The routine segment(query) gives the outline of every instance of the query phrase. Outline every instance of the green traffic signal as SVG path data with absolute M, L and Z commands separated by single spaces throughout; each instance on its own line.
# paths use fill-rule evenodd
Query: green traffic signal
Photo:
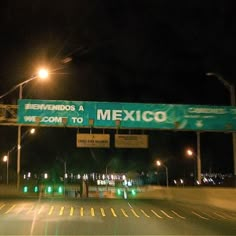
M 39 190 L 38 186 L 34 186 L 34 191 L 35 193 L 39 192 Z
M 58 193 L 61 194 L 63 193 L 63 188 L 64 187 L 60 186 L 58 188 Z
M 132 188 L 131 193 L 134 197 L 136 195 L 136 191 L 133 189 Z
M 52 188 L 53 187 L 49 186 L 47 188 L 47 193 L 52 193 Z
M 121 195 L 121 190 L 119 188 L 117 191 L 118 196 L 119 195 Z
M 24 194 L 25 193 L 28 192 L 28 186 L 24 186 L 23 189 Z

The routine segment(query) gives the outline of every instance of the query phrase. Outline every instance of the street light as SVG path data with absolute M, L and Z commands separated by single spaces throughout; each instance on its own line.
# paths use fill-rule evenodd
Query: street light
M 196 165 L 195 160 L 197 163 L 196 157 L 195 159 L 196 155 L 192 149 L 188 148 L 186 151 L 187 156 L 193 158 L 194 160 L 194 168 L 193 172 L 194 170 L 193 176 L 194 174 L 194 184 L 195 186 L 196 178 Z
M 231 106 L 235 106 L 236 105 L 235 92 L 235 88 L 234 84 L 229 83 L 228 81 L 224 79 L 221 75 L 217 73 L 210 72 L 205 74 L 208 76 L 211 76 L 217 79 L 229 90 L 230 94 L 230 102 Z M 232 132 L 232 136 L 233 152 L 233 159 L 234 163 L 233 166 L 234 176 L 236 179 L 236 132 Z
M 15 86 L 13 90 L 11 88 L 10 92 L 17 88 L 19 88 L 19 100 L 22 99 L 23 89 L 23 85 L 25 85 L 31 81 L 32 81 L 39 78 L 40 79 L 45 79 L 48 75 L 48 74 L 47 70 L 43 69 L 40 69 L 38 72 L 38 74 L 30 78 L 29 79 L 22 82 Z M 20 168 L 21 150 L 21 125 L 18 125 L 17 145 L 17 187 L 18 191 L 20 187 Z M 5 95 L 9 93 L 9 91 L 5 94 Z
M 7 156 L 6 154 L 3 158 L 3 162 L 6 162 L 7 168 L 6 181 L 7 185 L 8 183 L 8 173 L 9 159 L 9 153 L 8 151 Z
M 168 187 L 168 170 L 167 166 L 166 166 L 159 160 L 157 160 L 156 163 L 157 166 L 163 166 L 165 168 L 166 176 L 166 187 Z
M 7 164 L 7 185 L 8 183 L 8 175 L 9 163 L 10 153 L 14 151 L 18 146 L 14 145 L 7 153 L 8 154 L 3 157 L 3 162 L 6 162 Z M 31 128 L 31 129 L 26 131 L 26 133 L 25 131 L 21 137 L 21 140 L 25 138 L 26 135 L 30 133 L 31 135 L 35 134 L 36 131 L 35 128 Z

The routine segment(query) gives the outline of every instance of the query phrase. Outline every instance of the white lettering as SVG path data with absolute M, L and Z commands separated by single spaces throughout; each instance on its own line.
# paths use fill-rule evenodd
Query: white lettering
M 150 122 L 154 121 L 159 122 L 163 122 L 167 120 L 167 116 L 166 112 L 162 111 L 152 112 L 154 111 L 143 111 L 143 112 L 139 110 L 135 111 L 136 110 L 127 111 L 129 110 L 106 110 L 98 109 L 97 112 L 97 120 L 112 120 L 135 121 L 141 121 Z
M 79 111 L 84 111 L 84 109 L 82 105 L 80 106 L 79 107 Z
M 159 111 L 159 112 L 154 113 L 154 119 L 158 122 L 163 122 L 167 120 L 167 116 L 165 112 L 163 112 Z
M 112 116 L 112 120 L 122 120 L 122 110 L 113 110 Z
M 126 115 L 124 119 L 122 120 L 129 120 L 130 118 L 131 121 L 135 121 L 134 116 L 133 118 L 133 113 L 134 115 L 135 111 L 130 111 L 130 112 L 126 110 L 124 110 L 125 115 Z
M 140 121 L 141 119 L 141 111 L 136 111 L 136 121 Z
M 145 111 L 144 113 L 143 111 L 142 118 L 143 120 L 147 122 L 149 122 L 153 120 L 153 117 L 150 116 L 153 116 L 153 112 L 149 111 Z M 149 114 L 149 118 L 148 116 Z
M 24 121 L 27 122 L 35 122 L 36 120 L 36 116 L 24 116 Z
M 83 118 L 81 117 L 72 117 L 72 122 L 75 123 L 83 123 Z
M 62 118 L 64 117 L 50 117 L 47 116 L 43 117 L 41 121 L 47 123 L 62 123 Z
M 75 105 L 71 105 L 55 104 L 25 104 L 25 109 L 28 110 L 43 110 L 60 111 L 75 111 Z
M 227 111 L 223 108 L 190 108 L 187 110 L 191 113 L 206 113 L 221 114 L 225 114 Z
M 105 110 L 104 114 L 102 109 L 98 109 L 97 112 L 97 119 L 100 120 L 110 120 L 111 118 L 111 111 L 109 110 Z

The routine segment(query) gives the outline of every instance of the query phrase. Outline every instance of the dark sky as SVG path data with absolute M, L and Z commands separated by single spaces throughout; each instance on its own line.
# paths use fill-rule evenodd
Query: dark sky
M 1 2 L 0 19 L 0 49 L 1 53 L 0 74 L 0 95 L 5 92 L 16 84 L 29 78 L 39 65 L 47 65 L 55 72 L 47 84 L 40 84 L 35 81 L 24 87 L 23 98 L 72 100 L 77 101 L 95 101 L 185 104 L 230 105 L 229 93 L 223 85 L 215 78 L 207 79 L 205 73 L 210 72 L 219 73 L 231 83 L 235 83 L 236 35 L 235 8 L 232 0 L 179 1 L 157 0 L 125 0 L 113 1 L 109 0 L 97 1 L 84 0 L 68 1 L 23 1 L 12 1 Z M 189 164 L 185 159 L 183 152 L 184 147 L 191 145 L 196 147 L 196 133 L 186 132 L 177 133 L 173 132 L 155 131 L 151 132 L 150 146 L 149 150 L 79 150 L 75 148 L 75 130 L 69 129 L 64 130 L 58 129 L 41 128 L 33 140 L 27 140 L 22 156 L 26 157 L 22 165 L 26 170 L 32 163 L 48 163 L 52 165 L 57 157 L 63 158 L 68 155 L 69 168 L 76 166 L 87 169 L 86 164 L 92 169 L 103 168 L 115 155 L 123 161 L 127 159 L 130 169 L 138 169 L 145 164 L 147 169 L 152 167 L 153 161 L 158 156 L 162 157 L 170 167 L 171 171 L 180 176 L 185 168 L 189 168 Z M 232 173 L 232 147 L 230 134 L 218 133 L 203 133 L 201 141 L 202 147 L 202 157 L 204 171 L 212 170 Z M 17 137 L 15 127 L 1 127 L 1 144 L 4 149 L 8 149 L 13 146 Z M 8 104 L 16 103 L 17 91 L 4 98 L 1 102 Z M 66 64 L 61 63 L 65 57 L 71 57 L 72 61 Z M 28 163 L 27 159 L 33 160 Z

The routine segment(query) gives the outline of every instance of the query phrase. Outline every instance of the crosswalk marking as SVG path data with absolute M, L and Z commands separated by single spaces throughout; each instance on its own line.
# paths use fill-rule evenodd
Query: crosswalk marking
M 111 207 L 106 209 L 101 207 L 97 209 L 93 207 L 88 207 L 88 214 L 85 207 L 65 206 L 46 205 L 44 204 L 40 205 L 36 204 L 31 205 L 21 204 L 9 204 L 1 203 L 0 205 L 1 215 L 7 214 L 11 213 L 16 215 L 25 214 L 35 214 L 40 215 L 46 214 L 49 216 L 55 214 L 61 216 L 66 214 L 69 216 L 79 216 L 76 213 L 83 217 L 86 213 L 90 216 L 94 217 L 99 215 L 103 217 L 108 216 L 107 212 L 110 210 L 112 217 L 119 217 L 119 216 L 127 218 L 133 216 L 137 218 L 142 217 L 150 218 L 153 217 L 160 219 L 166 218 L 171 219 L 176 219 L 180 218 L 185 220 L 187 217 L 179 212 L 174 210 L 160 209 L 159 210 L 155 209 L 150 209 L 132 208 L 131 206 L 128 208 L 113 208 Z M 220 211 L 212 211 L 210 212 L 200 211 L 192 209 L 188 213 L 194 215 L 197 217 L 204 220 L 235 220 L 233 213 Z
M 141 209 L 140 211 L 148 218 L 150 218 L 150 217 L 145 211 Z
M 24 204 L 23 207 L 22 205 L 16 213 L 17 214 L 21 213 L 23 211 L 24 207 Z
M 125 217 L 129 217 L 128 216 L 124 209 L 121 209 L 122 212 Z
M 54 209 L 54 205 L 53 207 L 52 205 L 49 211 L 48 215 L 51 215 Z
M 153 210 L 151 210 L 152 213 L 159 218 L 164 218 L 158 214 Z
M 7 204 L 4 204 L 0 206 L 0 211 L 5 205 Z
M 44 207 L 45 206 L 41 206 L 38 212 L 38 215 L 41 213 Z
M 95 216 L 94 208 L 91 208 L 91 216 L 95 217 L 93 216 Z
M 132 207 L 131 210 L 135 217 L 139 218 L 140 217 L 135 211 Z
M 182 216 L 173 210 L 171 210 L 175 215 L 182 219 L 186 219 L 186 217 Z
M 223 219 L 228 219 L 226 217 L 218 213 L 214 212 L 214 214 Z
M 25 213 L 28 214 L 32 211 L 32 210 L 34 206 L 31 206 L 27 212 Z
M 209 220 L 209 219 L 193 211 L 192 212 L 192 213 L 200 218 L 205 220 Z
M 65 206 L 61 207 L 59 214 L 60 216 L 63 215 L 64 209 L 64 207 Z
M 100 208 L 101 213 L 104 218 L 106 216 L 105 212 L 103 208 Z
M 208 214 L 208 213 L 202 211 L 201 213 L 208 217 L 212 219 L 216 219 L 217 218 L 213 216 Z
M 74 210 L 74 208 L 72 206 L 70 209 L 70 216 L 73 216 Z
M 118 217 L 117 216 L 113 208 L 111 208 L 111 211 L 114 217 Z
M 165 211 L 161 210 L 160 210 L 165 216 L 171 219 L 173 219 L 173 217 L 167 214 Z
M 83 216 L 84 215 L 84 211 L 82 206 L 80 209 L 80 216 Z
M 15 204 L 11 206 L 5 213 L 5 214 L 9 213 L 12 209 L 14 209 L 16 205 Z
M 222 212 L 221 214 L 227 218 L 231 219 L 235 219 L 234 218 L 233 216 Z

